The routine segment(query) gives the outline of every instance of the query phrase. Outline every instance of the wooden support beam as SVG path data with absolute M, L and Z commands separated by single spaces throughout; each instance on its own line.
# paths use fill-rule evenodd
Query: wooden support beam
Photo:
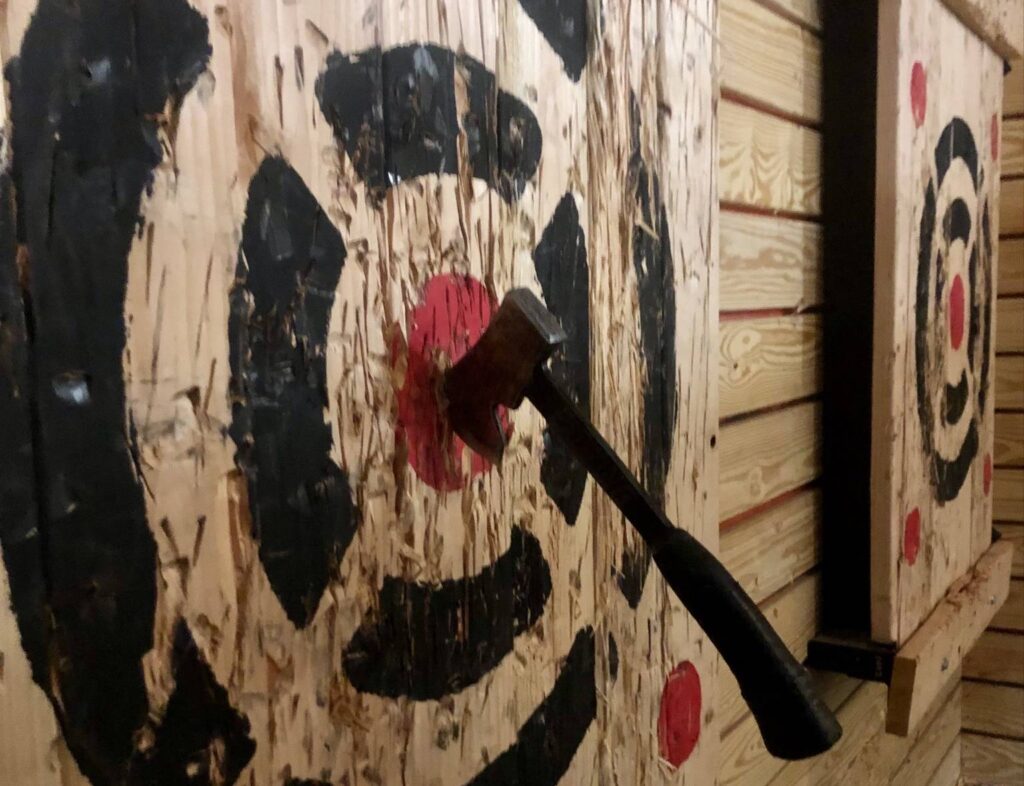
M 941 690 L 949 673 L 959 667 L 967 653 L 980 636 L 1008 595 L 1012 548 L 1009 543 L 997 542 L 981 557 L 972 570 L 952 587 L 945 598 L 897 653 L 890 685 L 885 727 L 889 733 L 904 736 L 913 733 Z

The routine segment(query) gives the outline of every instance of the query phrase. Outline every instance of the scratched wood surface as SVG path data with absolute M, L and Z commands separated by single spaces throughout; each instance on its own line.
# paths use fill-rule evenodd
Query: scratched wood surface
M 607 501 L 550 442 L 529 406 L 510 414 L 511 440 L 501 470 L 482 464 L 444 433 L 434 389 L 439 369 L 466 350 L 505 291 L 523 285 L 536 291 L 569 329 L 570 341 L 553 367 L 677 522 L 717 549 L 717 505 L 717 2 L 558 5 L 522 0 L 463 2 L 212 0 L 87 4 L 72 13 L 58 0 L 12 0 L 1 11 L 0 50 L 11 81 L 3 108 L 5 170 L 69 189 L 48 219 L 43 193 L 17 203 L 29 232 L 4 259 L 4 286 L 25 286 L 38 324 L 38 380 L 7 375 L 40 401 L 39 478 L 54 501 L 38 523 L 49 539 L 45 575 L 65 594 L 41 599 L 58 616 L 58 636 L 36 617 L 24 540 L 0 514 L 4 568 L 0 589 L 1 712 L 24 722 L 0 724 L 0 773 L 25 783 L 190 782 L 272 784 L 709 783 L 717 765 L 716 656 Z M 94 658 L 91 636 L 99 636 L 109 661 Z
M 872 636 L 879 641 L 905 642 L 957 578 L 964 574 L 989 545 L 992 498 L 985 467 L 991 465 L 993 412 L 992 379 L 992 315 L 1000 217 L 1007 205 L 1000 200 L 998 130 L 1002 91 L 1002 61 L 981 40 L 966 34 L 960 21 L 939 1 L 908 0 L 884 6 L 880 25 L 877 184 L 871 487 Z M 952 71 L 964 78 L 945 79 Z

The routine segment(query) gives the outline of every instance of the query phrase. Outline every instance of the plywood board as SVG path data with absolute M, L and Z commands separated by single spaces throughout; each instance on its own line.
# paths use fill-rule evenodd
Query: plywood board
M 716 653 L 651 567 L 645 551 L 527 406 L 509 415 L 510 443 L 500 470 L 472 457 L 446 429 L 435 390 L 441 369 L 468 349 L 507 290 L 524 285 L 540 295 L 571 335 L 552 368 L 679 524 L 717 548 L 715 435 L 717 420 L 716 2 L 610 4 L 492 1 L 116 0 L 70 7 L 55 0 L 12 0 L 0 7 L 0 47 L 8 80 L 2 118 L 18 175 L 19 249 L 5 248 L 5 270 L 20 258 L 33 308 L 35 374 L 26 387 L 38 414 L 35 474 L 52 503 L 38 504 L 48 553 L 32 556 L 2 497 L 0 540 L 14 611 L 0 602 L 6 685 L 0 703 L 25 724 L 0 723 L 0 753 L 17 749 L 24 782 L 177 782 L 283 784 L 497 783 L 710 782 L 719 738 L 713 711 Z M 26 600 L 26 576 L 45 583 L 44 614 Z
M 963 685 L 963 728 L 967 731 L 971 731 L 994 735 L 1024 739 L 1024 687 L 965 681 Z
M 874 357 L 872 387 L 871 522 L 871 634 L 877 641 L 904 643 L 958 577 L 962 576 L 986 549 L 990 538 L 992 435 L 994 411 L 992 317 L 996 263 L 1000 205 L 998 127 L 1002 93 L 1002 61 L 982 40 L 966 32 L 960 20 L 938 0 L 904 0 L 882 4 L 879 44 L 879 88 L 875 218 Z
M 1009 784 L 1020 783 L 1024 775 L 1024 741 L 989 737 L 975 734 L 965 733 L 962 738 L 962 775 L 964 784 L 968 786 L 996 784 Z

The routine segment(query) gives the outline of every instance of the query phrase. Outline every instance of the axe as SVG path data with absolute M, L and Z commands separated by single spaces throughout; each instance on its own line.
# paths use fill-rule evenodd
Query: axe
M 732 671 L 755 718 L 769 753 L 789 761 L 819 754 L 831 748 L 843 733 L 835 717 L 815 693 L 808 672 L 799 664 L 747 594 L 713 554 L 686 531 L 675 528 L 604 439 L 553 380 L 544 364 L 566 335 L 555 318 L 527 288 L 510 291 L 478 342 L 446 372 L 443 383 L 448 418 L 454 430 L 470 448 L 496 463 L 501 459 L 506 439 L 497 416 L 497 405 L 517 408 L 527 397 L 546 419 L 551 433 L 569 448 L 643 538 L 667 584 L 707 634 Z

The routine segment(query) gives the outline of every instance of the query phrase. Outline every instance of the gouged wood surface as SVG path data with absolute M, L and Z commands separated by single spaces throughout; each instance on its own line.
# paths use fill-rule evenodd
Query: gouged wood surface
M 1000 685 L 965 680 L 963 686 L 963 729 L 970 731 L 1024 739 L 1024 687 Z
M 995 468 L 993 475 L 993 519 L 1001 521 L 1024 522 L 1024 469 L 1006 468 Z
M 1010 62 L 1010 71 L 1004 76 L 1004 88 L 1003 117 L 1013 117 L 1024 114 L 1024 60 L 1018 58 Z
M 1012 544 L 1014 549 L 1011 573 L 1011 578 L 1024 578 L 1024 524 L 1019 524 L 1003 522 L 996 522 L 993 527 L 1000 533 L 1001 538 Z
M 821 473 L 821 405 L 815 401 L 729 423 L 721 428 L 719 438 L 719 501 L 720 519 L 727 519 L 812 480 Z
M 995 348 L 998 353 L 1024 352 L 1024 297 L 998 298 L 996 309 L 996 329 Z
M 816 634 L 818 622 L 820 578 L 817 574 L 805 575 L 761 605 L 762 611 L 789 649 L 801 662 L 806 656 L 808 641 Z M 726 732 L 738 723 L 749 710 L 740 693 L 739 686 L 727 665 L 722 662 L 719 672 L 717 711 L 721 719 L 721 728 Z
M 792 315 L 792 316 L 726 320 L 720 323 L 720 352 L 719 385 L 720 417 L 724 418 L 795 400 L 820 392 L 822 384 L 821 360 L 822 320 L 818 315 Z
M 966 677 L 998 682 L 1006 682 L 1018 685 L 1024 685 L 1024 634 L 986 630 L 964 660 L 963 675 Z
M 1021 57 L 1024 52 L 1024 23 L 1021 19 L 1022 11 L 1021 0 L 942 0 L 970 30 L 979 36 L 1003 58 L 1009 60 Z
M 783 308 L 806 308 L 822 303 L 821 256 L 821 225 L 811 222 L 723 210 L 720 216 L 720 308 L 725 311 Z
M 889 687 L 886 728 L 889 733 L 904 736 L 915 733 L 934 706 L 951 673 L 959 668 L 966 653 L 970 650 L 1007 597 L 1012 558 L 1012 545 L 997 541 L 977 562 L 970 574 L 959 579 L 946 597 L 899 650 L 896 655 Z
M 725 530 L 720 537 L 721 560 L 752 599 L 759 603 L 803 575 L 820 561 L 821 545 L 821 490 L 808 489 Z
M 1014 239 L 1004 239 L 999 242 L 998 273 L 998 292 L 1000 296 L 1024 295 L 1024 237 Z
M 965 733 L 962 737 L 962 773 L 965 786 L 1011 786 L 1024 782 L 1024 741 L 994 738 L 975 734 Z
M 1002 181 L 1000 191 L 1000 215 L 999 230 L 1001 235 L 1018 235 L 1024 233 L 1024 178 Z
M 1024 409 L 1024 356 L 1002 356 L 996 358 L 995 369 L 995 401 L 997 409 Z
M 993 461 L 998 466 L 1024 466 L 1024 413 L 1016 412 L 997 412 L 995 422 Z
M 1001 150 L 1001 176 L 1004 178 L 1024 175 L 1024 118 L 1007 119 L 1002 123 Z
M 821 165 L 821 138 L 817 132 L 724 99 L 719 104 L 719 164 L 720 200 L 768 210 L 788 211 L 811 216 L 820 215 Z
M 724 49 L 722 89 L 734 92 L 760 104 L 809 122 L 819 122 L 821 113 L 821 41 L 817 35 L 750 0 L 721 0 L 719 11 L 720 35 Z

